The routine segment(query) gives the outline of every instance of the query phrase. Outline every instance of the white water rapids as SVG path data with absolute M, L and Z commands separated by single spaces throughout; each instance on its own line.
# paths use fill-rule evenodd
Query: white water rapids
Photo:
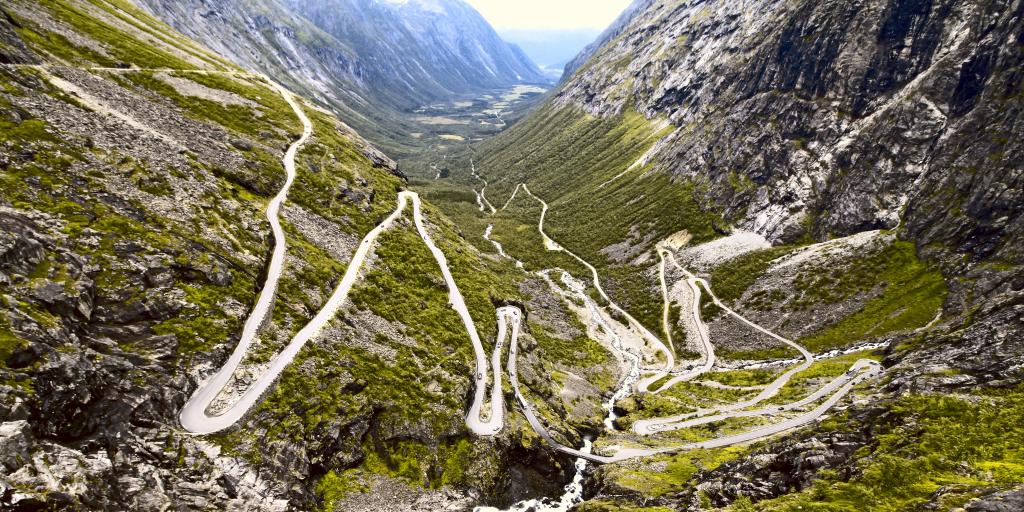
M 573 480 L 565 486 L 563 494 L 556 500 L 549 498 L 530 499 L 518 502 L 506 509 L 501 509 L 493 507 L 479 506 L 475 508 L 473 512 L 567 512 L 574 506 L 583 501 L 583 482 L 588 464 L 588 460 L 578 457 L 574 464 L 575 472 Z M 584 439 L 584 447 L 580 450 L 586 453 L 590 453 L 592 445 L 590 439 Z

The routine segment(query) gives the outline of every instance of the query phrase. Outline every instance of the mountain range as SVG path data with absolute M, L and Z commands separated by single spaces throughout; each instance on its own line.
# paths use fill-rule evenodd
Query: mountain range
M 502 38 L 517 45 L 535 62 L 539 65 L 546 75 L 555 80 L 561 78 L 566 65 L 601 34 L 601 30 L 583 28 L 563 30 L 524 29 L 504 29 L 499 32 Z
M 461 95 L 523 83 L 543 83 L 548 80 L 520 49 L 503 41 L 477 12 L 460 0 L 333 0 L 329 1 L 261 0 L 254 2 L 228 2 L 141 0 L 140 5 L 188 36 L 249 69 L 258 70 L 344 114 L 347 123 L 398 158 L 410 152 L 406 140 L 420 128 L 409 122 L 408 114 L 419 107 Z
M 637 0 L 568 62 L 554 85 L 519 47 L 506 41 L 462 0 L 8 0 L 0 6 L 0 504 L 3 510 L 634 511 L 953 510 L 999 512 L 1024 508 L 1024 194 L 1024 4 L 1018 1 L 916 0 Z

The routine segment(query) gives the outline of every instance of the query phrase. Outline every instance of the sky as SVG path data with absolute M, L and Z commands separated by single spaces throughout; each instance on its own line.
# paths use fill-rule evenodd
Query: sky
M 631 0 L 465 0 L 480 12 L 497 30 L 520 29 L 564 30 L 585 28 L 596 29 L 606 28 L 631 2 Z

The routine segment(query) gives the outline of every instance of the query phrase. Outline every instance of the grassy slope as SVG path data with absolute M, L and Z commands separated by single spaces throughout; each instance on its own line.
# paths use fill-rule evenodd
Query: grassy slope
M 678 231 L 688 230 L 697 242 L 714 238 L 717 216 L 705 210 L 699 198 L 699 186 L 688 182 L 674 182 L 661 173 L 649 173 L 649 168 L 637 166 L 617 180 L 602 187 L 604 183 L 628 168 L 669 130 L 631 111 L 602 120 L 570 107 L 558 108 L 549 103 L 499 136 L 483 143 L 477 149 L 477 168 L 491 183 L 488 193 L 491 202 L 500 207 L 518 183 L 526 182 L 532 191 L 551 205 L 544 227 L 552 237 L 599 268 L 606 289 L 612 297 L 651 329 L 659 329 L 661 309 L 655 276 L 645 273 L 647 265 L 635 266 L 627 262 L 617 262 L 601 251 L 608 246 L 626 241 L 639 246 L 638 254 L 653 247 L 654 243 Z M 505 244 L 509 254 L 536 268 L 545 266 L 550 260 L 541 247 L 517 249 L 518 237 L 535 228 L 539 213 L 528 197 L 516 196 L 517 209 L 498 217 L 494 237 Z
M 942 306 L 948 292 L 946 284 L 937 269 L 920 261 L 913 244 L 905 241 L 894 241 L 846 256 L 826 268 L 810 267 L 801 270 L 794 283 L 794 294 L 784 289 L 755 294 L 742 303 L 743 307 L 764 311 L 777 311 L 781 314 L 856 299 L 865 295 L 869 297 L 854 313 L 823 325 L 815 331 L 796 340 L 813 352 L 820 352 L 895 333 L 912 331 L 929 323 Z M 710 282 L 716 294 L 726 303 L 737 303 L 754 283 L 766 277 L 772 261 L 793 251 L 796 247 L 786 246 L 752 252 L 728 261 L 711 270 Z M 757 354 L 722 352 L 732 358 L 748 358 Z M 702 305 L 709 316 L 716 314 L 714 305 L 709 302 Z

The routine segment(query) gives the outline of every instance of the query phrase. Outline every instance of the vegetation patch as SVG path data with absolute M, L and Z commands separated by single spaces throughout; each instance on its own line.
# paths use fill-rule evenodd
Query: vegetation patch
M 744 500 L 738 502 L 729 509 L 739 511 L 883 511 L 916 509 L 933 500 L 938 502 L 938 509 L 949 510 L 961 506 L 971 498 L 989 491 L 1007 488 L 1018 484 L 1024 476 L 1024 425 L 1019 421 L 1024 413 L 1024 389 L 1018 387 L 1010 390 L 995 390 L 971 397 L 914 394 L 898 398 L 884 422 L 876 427 L 879 431 L 875 443 L 856 452 L 852 473 L 844 474 L 829 470 L 819 472 L 813 487 L 802 492 L 756 503 Z
M 740 298 L 750 287 L 763 278 L 771 263 L 777 259 L 786 255 L 798 248 L 797 246 L 780 246 L 750 252 L 731 259 L 715 267 L 712 271 L 709 280 L 717 297 L 726 304 L 732 303 Z
M 944 303 L 948 290 L 942 275 L 935 269 L 917 259 L 915 246 L 909 242 L 897 241 L 880 252 L 868 258 L 866 265 L 856 264 L 850 266 L 849 278 L 844 274 L 836 288 L 841 291 L 834 292 L 828 297 L 847 296 L 865 288 L 872 282 L 883 290 L 855 313 L 824 329 L 800 339 L 799 342 L 812 351 L 820 351 L 848 345 L 859 340 L 912 330 L 926 325 L 933 319 Z M 826 292 L 812 292 L 819 295 Z
M 34 24 L 21 23 L 19 34 L 30 44 L 41 50 L 73 63 L 92 63 L 106 67 L 134 65 L 141 68 L 162 68 L 187 69 L 191 67 L 186 61 L 156 47 L 149 43 L 141 41 L 120 29 L 102 21 L 89 13 L 69 3 L 52 0 L 38 0 L 38 3 L 59 21 L 68 25 L 77 33 L 87 36 L 103 46 L 109 57 L 95 51 L 72 45 L 64 37 L 42 29 Z
M 619 486 L 638 492 L 645 496 L 653 498 L 684 490 L 689 487 L 689 482 L 699 470 L 713 470 L 723 463 L 736 458 L 745 449 L 738 447 L 708 450 L 700 449 L 675 455 L 651 457 L 635 468 L 625 465 L 614 465 L 604 466 L 605 477 L 614 481 Z M 593 510 L 634 510 L 630 509 L 608 508 L 610 509 L 594 508 Z M 645 469 L 652 466 L 659 467 L 664 463 L 663 470 Z M 592 510 L 589 502 L 583 510 Z

